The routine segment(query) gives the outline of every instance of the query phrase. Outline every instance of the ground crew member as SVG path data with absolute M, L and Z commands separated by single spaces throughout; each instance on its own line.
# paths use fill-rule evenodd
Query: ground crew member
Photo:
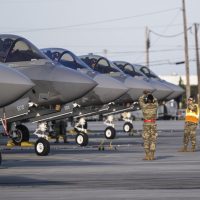
M 55 143 L 59 143 L 59 137 L 61 136 L 63 138 L 63 142 L 66 143 L 67 143 L 66 128 L 67 124 L 65 120 L 58 120 L 60 121 L 55 121 L 53 127 L 56 134 L 55 137 L 56 140 Z
M 186 152 L 189 150 L 187 149 L 189 141 L 191 141 L 192 148 L 191 151 L 194 152 L 195 152 L 196 144 L 196 131 L 199 120 L 199 109 L 198 104 L 195 104 L 193 97 L 189 97 L 191 98 L 188 98 L 187 106 L 185 116 L 185 122 L 184 133 L 183 142 L 184 146 L 182 150 L 180 151 Z
M 155 158 L 156 143 L 157 137 L 157 129 L 156 120 L 158 105 L 157 99 L 150 93 L 147 93 L 145 90 L 144 95 L 142 95 L 139 99 L 139 103 L 143 113 L 144 124 L 143 125 L 143 132 L 142 136 L 144 141 L 144 147 L 145 155 L 144 160 L 154 160 Z

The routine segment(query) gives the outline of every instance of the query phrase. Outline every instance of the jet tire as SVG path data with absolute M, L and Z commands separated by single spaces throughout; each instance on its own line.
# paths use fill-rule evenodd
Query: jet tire
M 27 127 L 21 124 L 19 125 L 17 125 L 16 128 L 16 133 L 17 137 L 13 138 L 12 139 L 15 145 L 19 145 L 23 142 L 25 141 L 29 141 L 30 135 L 29 131 Z
M 39 156 L 47 156 L 49 154 L 50 150 L 50 146 L 49 142 L 45 139 L 44 138 L 40 138 L 36 141 L 35 146 L 35 153 Z
M 80 132 L 78 134 L 77 132 L 76 139 L 75 137 L 76 143 L 80 146 L 87 146 L 88 144 L 88 139 L 89 141 L 88 136 L 88 135 L 84 133 Z
M 125 133 L 130 133 L 133 128 L 133 127 L 132 123 L 128 122 L 125 122 L 123 126 L 123 129 Z
M 106 139 L 114 139 L 116 135 L 116 130 L 111 126 L 109 126 L 105 129 L 104 134 Z

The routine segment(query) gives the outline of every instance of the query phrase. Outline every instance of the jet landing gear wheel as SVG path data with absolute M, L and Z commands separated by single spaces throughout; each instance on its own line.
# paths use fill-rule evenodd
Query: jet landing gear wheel
M 35 146 L 35 153 L 40 156 L 47 156 L 49 154 L 50 150 L 50 146 L 49 142 L 45 139 L 44 138 L 40 138 L 36 141 Z
M 77 144 L 81 146 L 87 146 L 88 144 L 88 135 L 84 133 L 80 132 L 78 133 L 77 134 L 75 139 Z
M 129 133 L 130 133 L 133 128 L 133 127 L 132 123 L 128 122 L 125 122 L 123 128 L 124 132 Z
M 14 135 L 13 133 L 14 137 L 12 139 L 15 145 L 19 145 L 22 143 L 20 142 L 29 141 L 29 131 L 27 127 L 23 125 L 19 124 L 21 125 L 17 125 L 16 128 Z
M 116 130 L 111 126 L 110 126 L 106 128 L 104 132 L 105 138 L 110 139 L 114 139 L 116 135 Z

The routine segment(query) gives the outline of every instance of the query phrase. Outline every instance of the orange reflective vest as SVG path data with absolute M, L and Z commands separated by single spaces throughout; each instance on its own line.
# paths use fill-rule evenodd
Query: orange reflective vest
M 195 112 L 187 108 L 186 110 L 185 121 L 189 122 L 198 123 L 199 121 L 199 108 L 197 104 L 195 104 L 197 107 L 197 112 Z

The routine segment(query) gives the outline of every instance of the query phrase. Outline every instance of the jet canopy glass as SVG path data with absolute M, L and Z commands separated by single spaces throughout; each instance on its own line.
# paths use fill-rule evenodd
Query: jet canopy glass
M 157 75 L 148 68 L 144 66 L 138 65 L 133 65 L 138 68 L 140 72 L 149 78 L 153 78 L 160 79 Z
M 30 61 L 42 59 L 46 59 L 45 55 L 42 54 L 32 43 L 25 39 L 21 37 L 13 35 L 0 35 L 0 62 L 5 62 L 3 63 L 12 62 Z
M 63 65 L 75 70 L 79 69 L 83 69 L 85 68 L 89 70 L 91 70 L 89 66 L 85 63 L 77 56 L 71 52 L 65 49 L 59 48 L 48 48 L 46 49 L 42 49 L 42 53 L 43 51 L 51 60 L 56 61 L 62 64 Z
M 92 55 L 87 55 L 85 56 L 81 56 L 80 58 L 88 65 L 94 70 L 100 72 L 102 74 L 114 73 L 119 72 L 121 73 L 121 69 L 120 71 L 112 62 L 110 62 L 105 58 L 100 56 Z
M 115 61 L 114 64 L 118 66 L 116 67 L 119 67 L 124 73 L 129 75 L 133 77 L 138 76 L 144 76 L 138 71 L 136 71 L 133 65 L 129 63 L 121 61 Z

